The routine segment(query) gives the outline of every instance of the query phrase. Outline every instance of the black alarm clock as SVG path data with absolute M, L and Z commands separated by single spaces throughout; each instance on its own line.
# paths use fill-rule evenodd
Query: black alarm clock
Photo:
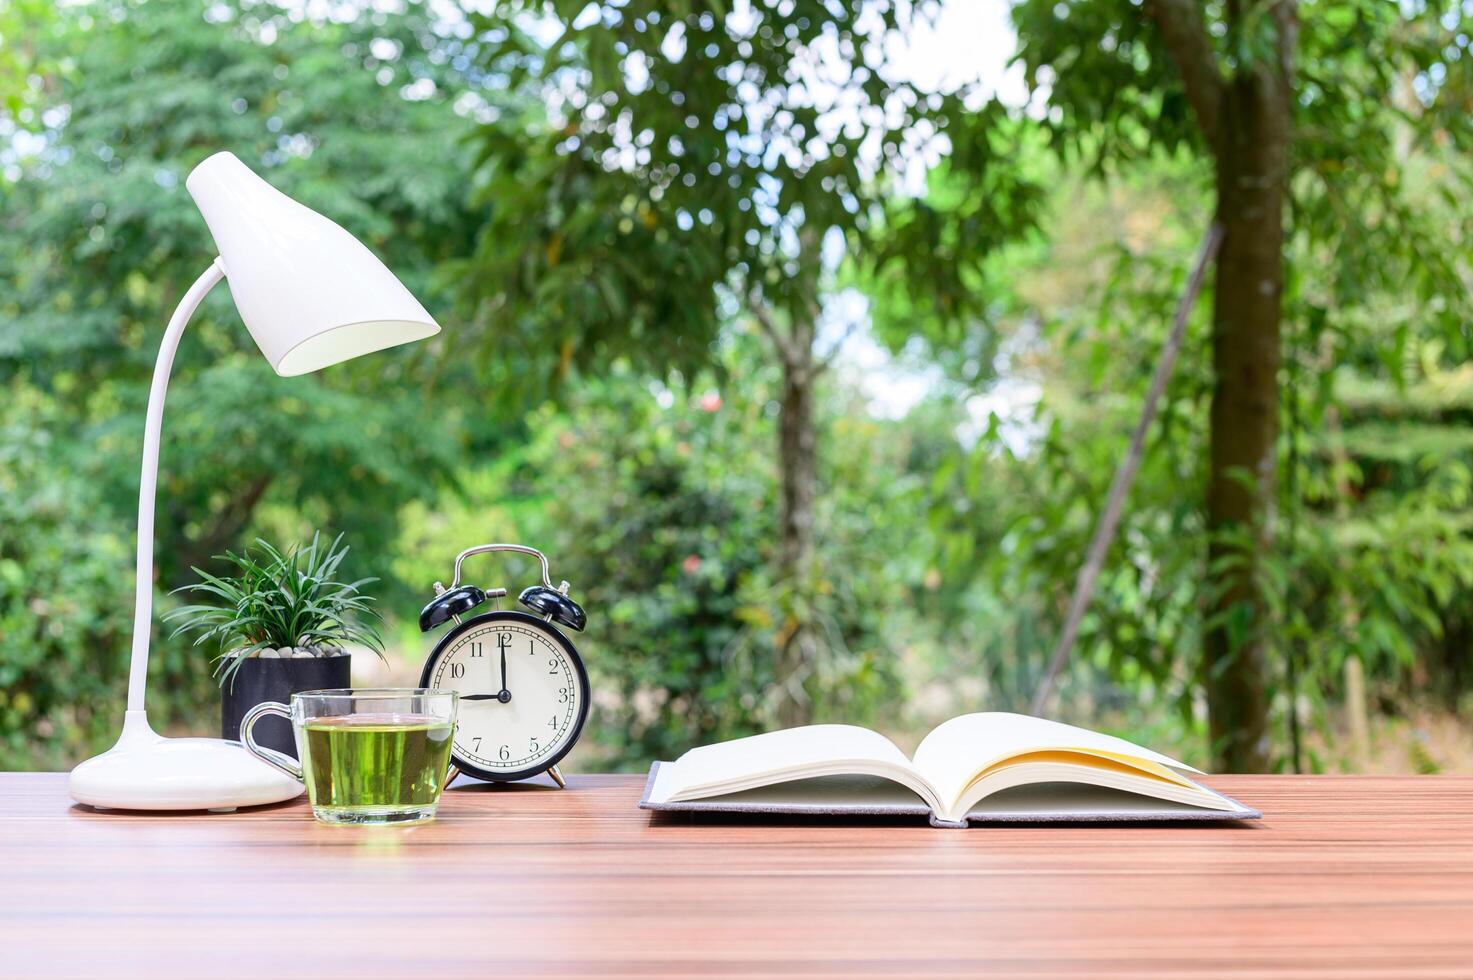
M 455 625 L 435 644 L 422 670 L 421 687 L 455 690 L 460 694 L 457 728 L 451 748 L 454 768 L 486 781 L 515 781 L 547 772 L 560 788 L 567 786 L 557 766 L 578 740 L 588 716 L 590 701 L 588 676 L 581 656 L 560 627 L 582 632 L 587 620 L 583 609 L 568 596 L 568 582 L 552 587 L 546 556 L 536 549 L 514 544 L 488 544 L 466 549 L 456 558 L 451 588 L 434 583 L 435 597 L 421 612 L 420 629 L 427 633 L 451 622 Z M 484 589 L 461 583 L 461 565 L 469 556 L 492 552 L 514 552 L 538 558 L 543 581 L 520 592 L 519 601 L 529 612 L 484 607 L 508 594 L 505 588 Z

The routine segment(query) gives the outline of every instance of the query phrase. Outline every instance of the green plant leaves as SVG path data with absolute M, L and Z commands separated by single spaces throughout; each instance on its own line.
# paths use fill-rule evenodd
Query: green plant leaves
M 193 634 L 195 647 L 214 643 L 222 650 L 216 661 L 216 673 L 223 685 L 248 656 L 268 648 L 366 646 L 383 658 L 383 644 L 377 628 L 378 614 L 372 607 L 373 598 L 359 592 L 362 587 L 378 580 L 371 577 L 343 583 L 335 575 L 349 551 L 340 535 L 327 545 L 315 531 L 309 545 L 282 551 L 262 539 L 256 540 L 256 549 L 215 556 L 235 570 L 233 575 L 221 576 L 194 568 L 201 581 L 174 591 L 210 596 L 214 601 L 180 606 L 164 614 L 165 621 L 177 623 L 172 635 Z

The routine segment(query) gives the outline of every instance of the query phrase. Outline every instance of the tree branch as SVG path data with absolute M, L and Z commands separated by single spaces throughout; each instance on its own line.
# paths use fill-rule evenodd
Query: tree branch
M 1215 53 L 1203 19 L 1198 0 L 1149 0 L 1148 9 L 1157 22 L 1167 49 L 1183 82 L 1189 103 L 1208 142 L 1215 152 L 1219 143 L 1221 127 L 1221 106 L 1224 83 L 1218 70 Z
M 785 365 L 790 368 L 796 367 L 801 360 L 793 342 L 777 325 L 759 289 L 753 287 L 748 294 L 748 307 L 763 333 L 772 341 Z
M 255 478 L 242 493 L 230 500 L 220 513 L 211 530 L 197 540 L 181 566 L 182 572 L 197 567 L 205 568 L 214 556 L 235 540 L 248 524 L 257 506 L 274 479 L 271 474 L 264 474 Z
M 1298 41 L 1298 31 L 1297 0 L 1277 0 L 1272 7 L 1272 15 L 1276 25 L 1277 49 L 1279 64 L 1286 96 L 1292 86 L 1295 72 L 1294 56 Z
M 1114 475 L 1105 507 L 1096 526 L 1083 564 L 1080 569 L 1063 628 L 1045 674 L 1035 694 L 1031 708 L 1032 714 L 1041 715 L 1048 704 L 1058 676 L 1070 654 L 1084 613 L 1089 604 L 1108 549 L 1114 537 L 1124 503 L 1144 453 L 1146 437 L 1171 374 L 1182 343 L 1188 318 L 1203 284 L 1208 266 L 1212 263 L 1223 240 L 1223 226 L 1214 223 L 1208 229 L 1178 307 L 1172 327 L 1160 354 L 1142 410 L 1127 451 Z

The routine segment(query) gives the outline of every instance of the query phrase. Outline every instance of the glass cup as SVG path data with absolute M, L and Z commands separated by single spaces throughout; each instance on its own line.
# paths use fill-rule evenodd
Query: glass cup
M 290 706 L 276 702 L 259 703 L 246 714 L 241 723 L 241 741 L 249 752 L 306 784 L 315 819 L 324 823 L 354 825 L 410 824 L 433 820 L 449 772 L 452 738 L 456 723 L 458 695 L 455 691 L 428 689 L 349 689 L 305 691 L 292 695 Z M 272 714 L 288 718 L 293 728 L 301 766 L 285 755 L 257 744 L 250 733 L 256 719 Z

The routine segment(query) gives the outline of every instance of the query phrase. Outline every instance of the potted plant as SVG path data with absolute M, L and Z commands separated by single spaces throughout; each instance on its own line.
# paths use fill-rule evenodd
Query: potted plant
M 377 579 L 340 582 L 337 572 L 349 549 L 341 544 L 341 534 L 325 547 L 315 532 L 310 545 L 284 552 L 258 538 L 256 549 L 216 557 L 233 567 L 234 575 L 219 576 L 194 568 L 201 581 L 175 591 L 209 597 L 201 603 L 182 606 L 166 613 L 165 620 L 179 622 L 173 634 L 194 633 L 194 646 L 217 642 L 222 650 L 214 670 L 222 686 L 221 737 L 238 740 L 242 717 L 256 704 L 267 701 L 288 702 L 294 692 L 351 686 L 349 643 L 367 647 L 383 658 L 383 645 L 376 626 L 378 615 L 371 607 L 373 599 L 359 590 Z M 252 732 L 258 743 L 297 757 L 291 726 L 280 718 L 267 717 Z

